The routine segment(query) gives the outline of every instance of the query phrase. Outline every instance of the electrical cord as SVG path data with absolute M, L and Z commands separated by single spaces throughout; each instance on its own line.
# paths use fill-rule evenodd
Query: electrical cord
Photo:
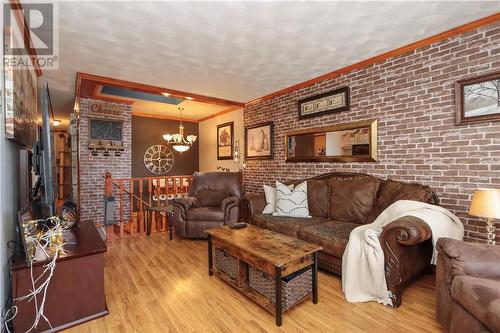
M 12 289 L 2 314 L 4 320 L 4 324 L 2 328 L 2 332 L 11 333 L 11 324 L 18 313 L 18 307 L 10 304 L 14 301 L 23 301 L 34 302 L 35 310 L 35 319 L 31 327 L 24 333 L 28 333 L 38 326 L 41 319 L 45 321 L 51 329 L 53 328 L 49 320 L 44 314 L 45 304 L 47 296 L 47 292 L 54 273 L 56 262 L 60 254 L 65 254 L 64 247 L 67 243 L 63 242 L 63 231 L 70 229 L 56 216 L 48 218 L 45 225 L 54 225 L 38 237 L 25 235 L 26 241 L 36 243 L 37 246 L 47 253 L 49 249 L 54 253 L 50 261 L 43 265 L 43 270 L 37 278 L 34 277 L 33 268 L 34 259 L 29 262 L 30 269 L 31 287 L 30 291 L 25 295 L 12 300 Z M 38 295 L 41 295 L 41 302 L 39 303 Z M 10 257 L 11 263 L 15 254 Z M 10 279 L 12 279 L 12 272 L 10 272 Z M 37 284 L 43 280 L 38 287 Z
M 6 332 L 10 333 L 10 323 L 17 313 L 17 307 L 12 306 L 12 288 L 9 288 L 9 292 L 3 309 L 1 314 L 4 321 L 4 325 L 2 325 L 1 333 Z M 14 249 L 11 255 L 8 260 L 9 263 L 11 263 L 15 257 L 19 255 L 20 251 L 19 243 L 10 239 L 7 243 L 7 249 Z M 13 269 L 9 268 L 9 273 L 8 277 L 9 281 L 9 286 L 12 286 L 12 270 Z M 13 265 L 9 265 L 10 267 Z
M 10 329 L 9 324 L 15 317 L 16 316 L 18 311 L 18 307 L 13 305 L 8 309 L 6 311 L 3 315 L 4 321 L 4 326 L 1 332 L 6 331 L 7 333 L 11 333 Z

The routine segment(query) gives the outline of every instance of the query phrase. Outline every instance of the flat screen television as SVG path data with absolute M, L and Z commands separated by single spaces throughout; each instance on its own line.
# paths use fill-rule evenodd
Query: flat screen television
M 47 218 L 56 214 L 56 207 L 57 195 L 55 177 L 56 173 L 55 156 L 53 137 L 53 129 L 51 119 L 52 110 L 51 109 L 50 94 L 47 82 L 43 82 L 42 89 L 40 96 L 40 105 L 42 125 L 39 131 L 38 140 L 34 146 L 33 157 L 33 163 L 35 174 L 38 175 L 38 179 L 33 190 L 32 212 L 33 217 L 38 218 Z

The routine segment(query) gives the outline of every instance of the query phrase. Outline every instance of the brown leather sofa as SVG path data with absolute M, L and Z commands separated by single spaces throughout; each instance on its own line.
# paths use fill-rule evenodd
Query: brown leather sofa
M 397 200 L 415 200 L 432 204 L 438 204 L 438 197 L 429 187 L 419 184 L 412 184 L 391 180 L 383 180 L 367 174 L 335 172 L 321 175 L 308 179 L 308 201 L 311 218 L 276 217 L 261 213 L 266 203 L 264 194 L 248 196 L 246 202 L 248 206 L 250 223 L 311 242 L 321 244 L 323 248 L 318 257 L 319 267 L 337 274 L 341 274 L 342 266 L 342 257 L 351 231 L 359 225 L 373 222 L 382 211 Z M 385 269 L 388 288 L 393 294 L 393 303 L 395 307 L 400 307 L 403 289 L 410 283 L 429 269 L 433 250 L 431 239 L 431 231 L 427 224 L 418 218 L 408 216 L 397 220 L 385 226 L 379 239 L 385 255 Z M 299 184 L 302 180 L 287 183 Z
M 447 332 L 459 333 L 482 332 L 500 332 L 500 247 L 491 245 L 471 243 L 445 238 L 440 238 L 437 243 L 438 255 L 436 273 L 437 320 Z
M 204 231 L 207 229 L 238 222 L 240 213 L 240 200 L 243 196 L 243 192 L 241 184 L 241 174 L 238 172 L 207 172 L 203 173 L 195 173 L 189 190 L 188 197 L 173 199 L 172 203 L 174 207 L 174 222 L 177 235 L 186 238 L 208 238 Z

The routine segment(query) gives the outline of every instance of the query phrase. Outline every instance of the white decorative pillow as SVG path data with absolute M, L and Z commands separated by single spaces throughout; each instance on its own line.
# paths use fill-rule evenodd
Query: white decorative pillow
M 304 181 L 293 189 L 289 189 L 287 186 L 279 182 L 276 182 L 276 204 L 275 206 L 276 212 L 271 215 L 276 216 L 284 216 L 295 217 L 310 218 L 308 206 L 307 189 L 307 181 Z
M 266 201 L 266 205 L 263 210 L 261 214 L 271 214 L 275 212 L 276 194 L 276 188 L 266 185 L 264 185 L 264 192 Z M 291 190 L 293 190 L 294 186 L 293 184 L 292 184 L 287 187 Z

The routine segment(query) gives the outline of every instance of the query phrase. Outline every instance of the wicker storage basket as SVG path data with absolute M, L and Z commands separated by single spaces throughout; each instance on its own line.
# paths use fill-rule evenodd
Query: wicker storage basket
M 309 266 L 303 269 L 286 277 L 282 278 L 281 284 L 282 292 L 282 306 L 286 311 L 299 301 L 312 292 L 312 270 Z M 267 274 L 262 272 L 259 270 L 249 266 L 249 286 L 270 300 L 275 304 L 275 280 Z
M 238 259 L 235 257 L 216 247 L 215 252 L 216 256 L 215 257 L 215 265 L 217 269 L 225 273 L 234 279 L 238 279 L 238 268 L 239 266 Z

